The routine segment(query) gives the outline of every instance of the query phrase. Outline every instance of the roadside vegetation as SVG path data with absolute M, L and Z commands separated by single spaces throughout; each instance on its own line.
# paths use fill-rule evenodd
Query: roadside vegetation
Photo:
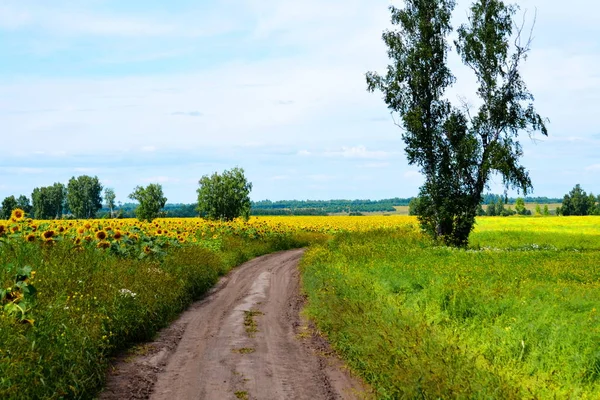
M 303 281 L 309 300 L 308 313 L 351 367 L 373 386 L 378 398 L 488 398 L 492 399 L 561 398 L 595 399 L 600 397 L 600 232 L 599 217 L 540 218 L 480 218 L 468 249 L 440 247 L 408 223 L 403 230 L 342 233 L 325 244 L 313 246 L 302 261 Z
M 323 240 L 324 236 L 261 221 L 221 223 L 201 220 L 156 220 L 152 223 L 118 220 L 38 221 L 26 219 L 18 209 L 9 221 L 0 221 L 0 350 L 0 399 L 45 398 L 93 398 L 102 386 L 111 355 L 136 343 L 147 340 L 211 287 L 219 277 L 235 266 L 257 256 L 275 251 L 306 246 L 316 240 Z

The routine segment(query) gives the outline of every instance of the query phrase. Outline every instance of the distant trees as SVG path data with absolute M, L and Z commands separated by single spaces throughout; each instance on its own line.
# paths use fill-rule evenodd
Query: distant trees
M 67 188 L 67 204 L 69 209 L 74 217 L 80 219 L 87 219 L 96 217 L 96 213 L 102 206 L 102 200 L 101 195 L 102 191 L 102 187 L 97 176 L 93 177 L 83 175 L 76 178 L 74 176 L 69 180 Z
M 17 198 L 13 195 L 7 197 L 2 201 L 2 205 L 0 211 L 0 219 L 8 219 L 11 215 L 12 211 L 17 208 L 21 209 L 27 214 L 31 213 L 32 209 L 28 196 L 21 195 Z
M 116 197 L 114 190 L 114 189 L 110 188 L 106 188 L 104 192 L 104 198 L 108 209 L 109 209 L 110 213 L 110 217 L 113 218 L 114 214 L 115 201 Z
M 592 194 L 587 195 L 585 191 L 581 187 L 578 183 L 569 193 L 564 196 L 561 207 L 557 210 L 557 214 L 567 216 L 600 215 L 600 196 L 596 197 Z
M 200 187 L 197 189 L 198 197 L 198 210 L 201 216 L 210 219 L 228 221 L 241 216 L 245 218 L 249 218 L 251 207 L 251 202 L 249 196 L 252 187 L 252 183 L 248 182 L 244 174 L 244 170 L 236 167 L 230 170 L 226 170 L 221 174 L 215 173 L 210 176 L 206 175 L 201 178 L 199 182 Z
M 165 206 L 167 199 L 163 193 L 162 186 L 159 184 L 150 184 L 145 187 L 137 186 L 129 196 L 130 199 L 138 201 L 139 205 L 135 210 L 135 214 L 138 219 L 142 221 L 150 221 L 161 216 L 161 211 Z
M 24 213 L 30 214 L 32 210 L 32 206 L 28 197 L 24 195 L 20 195 L 17 199 L 17 208 L 19 208 L 26 212 Z
M 2 219 L 6 220 L 10 218 L 12 212 L 16 207 L 17 209 L 17 201 L 14 196 L 15 195 L 13 195 L 6 197 L 2 202 L 2 207 L 0 211 L 0 219 Z
M 61 183 L 55 183 L 53 186 L 35 188 L 32 194 L 33 212 L 36 219 L 48 219 L 61 218 L 66 204 L 66 199 L 67 191 L 65 186 Z

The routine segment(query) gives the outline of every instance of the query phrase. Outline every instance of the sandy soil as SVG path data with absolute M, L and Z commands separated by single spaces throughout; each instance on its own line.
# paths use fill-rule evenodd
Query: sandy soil
M 299 294 L 299 274 L 297 266 L 303 250 L 293 250 L 260 257 L 237 268 L 219 282 L 204 299 L 194 304 L 169 327 L 161 332 L 156 341 L 139 346 L 117 360 L 107 379 L 107 386 L 99 399 L 219 399 L 348 399 L 369 398 L 364 385 L 352 377 L 331 350 L 328 344 L 300 314 L 305 299 Z

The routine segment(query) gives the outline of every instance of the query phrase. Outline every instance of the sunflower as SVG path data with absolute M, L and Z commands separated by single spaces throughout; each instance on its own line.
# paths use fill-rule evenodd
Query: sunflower
M 7 230 L 5 225 L 1 224 L 0 225 L 0 236 L 4 235 L 5 234 Z
M 77 237 L 74 241 L 75 244 L 78 245 L 81 243 L 81 238 Z
M 55 233 L 53 230 L 49 230 L 44 232 L 43 232 L 42 236 L 44 240 L 51 240 Z
M 144 253 L 148 254 L 152 252 L 152 248 L 151 250 L 150 246 L 146 245 L 143 250 L 144 252 Z
M 106 249 L 110 247 L 111 246 L 110 242 L 108 242 L 103 240 L 99 242 L 98 241 L 97 248 L 103 249 Z
M 98 230 L 100 231 L 96 232 L 95 236 L 98 240 L 102 241 L 102 240 L 106 239 L 107 235 L 108 234 L 104 231 L 102 230 Z
M 113 238 L 118 241 L 122 239 L 122 233 L 119 231 L 115 231 Z
M 32 233 L 30 234 L 28 234 L 25 238 L 26 241 L 29 242 L 34 242 L 36 238 L 36 236 Z
M 84 240 L 87 242 L 91 242 L 92 241 L 92 237 L 90 235 L 86 235 L 83 239 Z
M 15 222 L 17 222 L 23 220 L 25 217 L 25 213 L 22 209 L 18 208 L 17 208 L 13 210 L 11 214 L 11 220 Z
M 77 229 L 77 233 L 81 235 L 82 234 L 85 232 L 85 228 L 81 227 L 80 227 Z

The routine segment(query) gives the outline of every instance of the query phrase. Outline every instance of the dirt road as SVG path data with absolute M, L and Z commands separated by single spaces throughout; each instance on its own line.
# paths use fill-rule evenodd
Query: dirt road
M 203 300 L 194 304 L 153 342 L 139 347 L 131 354 L 118 361 L 108 379 L 106 390 L 101 394 L 100 399 L 167 399 L 171 400 L 200 399 L 312 399 L 344 399 L 365 398 L 364 387 L 350 376 L 341 363 L 331 352 L 326 342 L 311 329 L 299 313 L 304 301 L 299 292 L 299 274 L 297 266 L 303 250 L 293 250 L 260 257 L 237 268 L 219 282 Z

